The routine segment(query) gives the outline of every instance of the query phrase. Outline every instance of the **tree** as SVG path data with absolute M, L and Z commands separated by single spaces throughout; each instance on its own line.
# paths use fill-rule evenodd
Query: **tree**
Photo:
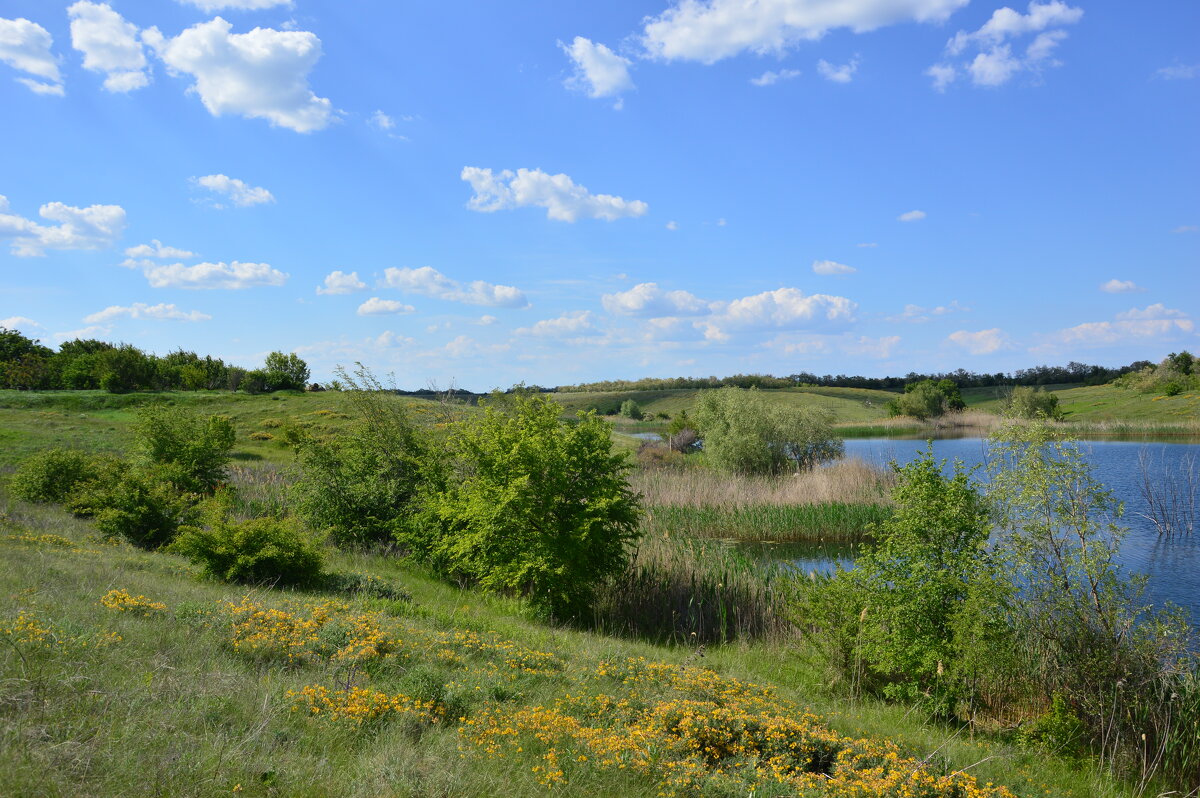
M 1016 386 L 1009 399 L 1007 408 L 1008 414 L 1016 418 L 1033 419 L 1041 418 L 1059 420 L 1064 416 L 1059 406 L 1059 400 L 1057 395 L 1051 392 L 1047 392 L 1042 386 L 1033 387 L 1029 386 Z
M 271 390 L 303 390 L 310 376 L 310 372 L 306 362 L 294 353 L 287 354 L 277 351 L 273 351 L 266 358 L 264 369 Z
M 620 415 L 635 420 L 640 420 L 645 416 L 638 403 L 632 399 L 625 399 L 620 406 Z
M 702 435 L 704 449 L 709 460 L 720 469 L 744 474 L 777 474 L 790 470 L 800 471 L 842 455 L 843 443 L 833 432 L 831 415 L 813 406 L 788 407 L 770 404 L 758 390 L 726 387 L 713 391 L 703 391 L 698 398 L 695 419 Z
M 629 544 L 637 538 L 640 506 L 625 477 L 629 466 L 623 454 L 613 452 L 609 427 L 593 413 L 579 414 L 577 423 L 567 424 L 560 420 L 561 406 L 544 396 L 519 393 L 483 402 L 483 411 L 457 423 L 449 441 L 452 475 L 437 500 L 437 513 L 445 527 L 436 553 L 448 571 L 472 579 L 486 589 L 524 593 L 536 609 L 561 619 L 580 618 L 589 608 L 598 585 L 627 566 Z
M 891 416 L 909 416 L 921 420 L 940 416 L 949 411 L 955 411 L 965 409 L 965 403 L 962 398 L 961 392 L 956 383 L 949 379 L 934 380 L 927 379 L 915 382 L 911 382 L 905 385 L 905 394 L 887 403 L 887 407 Z
M 135 443 L 142 457 L 151 464 L 169 466 L 179 475 L 175 477 L 181 490 L 198 493 L 211 493 L 225 478 L 225 471 L 235 439 L 234 426 L 228 417 L 217 415 L 203 417 L 182 408 L 161 404 L 152 404 L 140 409 L 135 427 Z

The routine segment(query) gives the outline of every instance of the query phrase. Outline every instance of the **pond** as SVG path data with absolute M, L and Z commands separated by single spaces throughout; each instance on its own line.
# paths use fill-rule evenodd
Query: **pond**
M 1168 538 L 1159 535 L 1153 523 L 1143 515 L 1148 509 L 1140 488 L 1142 473 L 1140 458 L 1147 457 L 1151 474 L 1180 474 L 1180 468 L 1193 460 L 1200 476 L 1200 444 L 1141 440 L 1092 440 L 1079 443 L 1093 468 L 1093 475 L 1107 486 L 1125 506 L 1125 513 L 1118 523 L 1129 528 L 1118 559 L 1123 569 L 1149 576 L 1145 599 L 1156 605 L 1169 601 L 1190 610 L 1194 620 L 1200 622 L 1200 530 Z M 848 567 L 853 561 L 853 547 L 825 544 L 738 544 L 738 548 L 755 559 L 782 564 L 803 571 L 831 572 L 836 561 Z M 893 460 L 901 464 L 909 462 L 927 447 L 924 440 L 883 438 L 845 440 L 846 456 L 884 465 Z M 986 440 L 977 437 L 945 438 L 933 442 L 934 457 L 963 461 L 968 467 L 982 464 L 986 456 Z

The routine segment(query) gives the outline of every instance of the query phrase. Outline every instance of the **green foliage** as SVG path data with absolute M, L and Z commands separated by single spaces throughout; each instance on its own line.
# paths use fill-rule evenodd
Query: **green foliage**
M 1177 353 L 1171 353 L 1157 365 L 1147 364 L 1144 368 L 1124 374 L 1113 383 L 1120 387 L 1147 393 L 1161 393 L 1168 396 L 1175 396 L 1186 391 L 1200 391 L 1200 365 L 1193 354 L 1185 350 Z
M 723 470 L 745 474 L 777 474 L 790 470 L 800 471 L 840 456 L 843 450 L 842 442 L 833 432 L 830 415 L 816 408 L 806 406 L 790 408 L 769 404 L 757 390 L 726 387 L 718 390 L 702 392 L 697 399 L 696 421 L 703 435 L 705 452 L 711 464 Z
M 206 575 L 227 582 L 300 586 L 317 584 L 320 580 L 324 562 L 324 554 L 319 544 L 310 537 L 296 520 L 264 517 L 241 521 L 214 517 L 207 528 L 192 526 L 184 527 L 170 548 L 201 566 Z
M 270 390 L 303 390 L 310 376 L 310 371 L 305 361 L 295 354 L 275 351 L 266 356 L 264 370 Z
M 541 395 L 514 394 L 502 404 L 497 397 L 483 404 L 482 412 L 457 423 L 449 442 L 453 472 L 435 504 L 444 529 L 433 556 L 446 571 L 472 579 L 486 589 L 526 594 L 535 608 L 559 618 L 581 617 L 591 604 L 597 585 L 624 568 L 628 558 L 627 546 L 636 539 L 640 507 L 626 480 L 627 465 L 624 455 L 613 452 L 608 426 L 593 414 L 581 414 L 574 425 L 561 422 L 559 405 Z
M 1018 740 L 1022 747 L 1043 749 L 1062 756 L 1078 756 L 1084 752 L 1087 735 L 1086 726 L 1070 708 L 1061 693 L 1056 692 L 1052 698 L 1050 709 L 1043 715 L 1020 730 Z
M 429 485 L 437 483 L 437 465 L 427 442 L 412 423 L 400 402 L 388 395 L 364 368 L 356 375 L 341 375 L 350 388 L 346 393 L 356 411 L 356 419 L 347 431 L 335 439 L 316 438 L 292 427 L 284 430 L 285 438 L 296 446 L 300 472 L 291 492 L 298 512 L 312 527 L 322 530 L 339 546 L 355 547 L 401 543 L 420 558 L 428 555 L 429 544 L 419 530 L 424 529 L 421 498 Z
M 1064 416 L 1059 406 L 1059 400 L 1056 394 L 1046 391 L 1043 387 L 1015 386 L 1008 402 L 1007 411 L 1009 415 L 1016 418 L 1031 419 L 1042 418 L 1046 419 L 1059 420 Z
M 27 501 L 41 503 L 64 503 L 80 484 L 98 478 L 111 459 L 75 450 L 51 449 L 36 453 L 24 461 L 13 475 L 10 486 L 16 496 Z
M 98 354 L 99 387 L 111 393 L 122 393 L 156 386 L 157 369 L 154 360 L 132 345 L 123 344 L 115 348 L 107 350 Z
M 621 403 L 620 410 L 620 415 L 635 420 L 640 420 L 644 417 L 644 413 L 638 403 L 632 399 L 626 399 Z
M 959 388 L 956 383 L 949 379 L 934 380 L 927 379 L 920 381 L 906 384 L 904 394 L 886 404 L 890 416 L 909 416 L 921 420 L 940 416 L 949 411 L 957 411 L 966 408 Z
M 197 495 L 182 493 L 175 486 L 179 479 L 178 469 L 160 465 L 125 469 L 114 479 L 95 480 L 84 484 L 71 501 L 71 509 L 78 514 L 94 516 L 97 529 L 109 538 L 122 538 L 140 548 L 157 549 L 170 543 L 175 537 L 180 527 L 195 520 Z
M 663 441 L 674 451 L 685 453 L 695 450 L 699 443 L 699 432 L 694 421 L 690 418 L 685 410 L 681 410 L 669 423 L 666 431 L 663 435 Z
M 231 420 L 225 416 L 216 415 L 204 417 L 185 408 L 161 404 L 151 404 L 138 411 L 138 421 L 134 427 L 136 448 L 148 463 L 171 465 L 177 468 L 181 488 L 191 492 L 210 493 L 226 478 L 226 469 L 235 440 L 235 431 Z

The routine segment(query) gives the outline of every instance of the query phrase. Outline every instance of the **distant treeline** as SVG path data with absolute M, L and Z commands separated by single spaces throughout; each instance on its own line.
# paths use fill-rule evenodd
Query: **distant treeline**
M 706 389 L 730 386 L 742 388 L 786 388 L 811 386 L 873 389 L 900 392 L 908 385 L 928 380 L 938 381 L 949 380 L 961 388 L 1021 385 L 1038 386 L 1061 384 L 1079 384 L 1092 385 L 1105 384 L 1127 373 L 1140 371 L 1155 364 L 1142 360 L 1116 369 L 1070 361 L 1066 366 L 1038 366 L 1009 373 L 975 373 L 960 369 L 951 372 L 909 373 L 903 376 L 871 377 L 844 375 L 824 375 L 802 372 L 780 377 L 761 374 L 738 374 L 726 377 L 707 377 L 647 378 L 636 380 L 613 380 L 556 387 L 556 392 L 612 392 L 641 390 Z
M 241 390 L 252 393 L 289 389 L 303 389 L 309 377 L 308 365 L 295 354 L 271 352 L 262 368 L 249 370 L 228 364 L 220 359 L 180 349 L 161 357 L 128 344 L 115 344 L 93 339 L 77 339 L 65 342 L 56 351 L 15 331 L 0 327 L 0 388 L 27 390 L 105 390 L 115 393 L 150 390 Z

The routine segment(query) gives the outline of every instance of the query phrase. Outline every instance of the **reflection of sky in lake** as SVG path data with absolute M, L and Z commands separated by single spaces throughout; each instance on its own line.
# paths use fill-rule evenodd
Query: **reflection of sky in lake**
M 1152 524 L 1141 515 L 1147 508 L 1139 487 L 1141 476 L 1139 456 L 1143 449 L 1150 458 L 1151 474 L 1172 473 L 1178 475 L 1180 467 L 1188 457 L 1196 458 L 1200 467 L 1200 444 L 1105 440 L 1081 442 L 1080 447 L 1092 465 L 1094 476 L 1108 487 L 1125 504 L 1125 514 L 1118 522 L 1130 529 L 1118 558 L 1123 568 L 1150 576 L 1145 596 L 1153 605 L 1169 601 L 1190 609 L 1194 618 L 1200 619 L 1200 532 L 1168 539 L 1160 537 Z M 894 460 L 902 464 L 910 461 L 926 448 L 925 440 L 871 438 L 845 440 L 846 455 L 882 465 Z M 780 544 L 773 548 L 759 550 L 758 557 L 786 559 L 798 570 L 825 572 L 832 571 L 833 557 L 847 563 L 853 552 L 843 551 L 828 554 L 807 544 Z M 986 442 L 978 437 L 934 440 L 934 457 L 948 459 L 947 472 L 956 458 L 968 466 L 982 465 L 986 456 Z M 980 468 L 975 477 L 981 481 L 985 476 Z

